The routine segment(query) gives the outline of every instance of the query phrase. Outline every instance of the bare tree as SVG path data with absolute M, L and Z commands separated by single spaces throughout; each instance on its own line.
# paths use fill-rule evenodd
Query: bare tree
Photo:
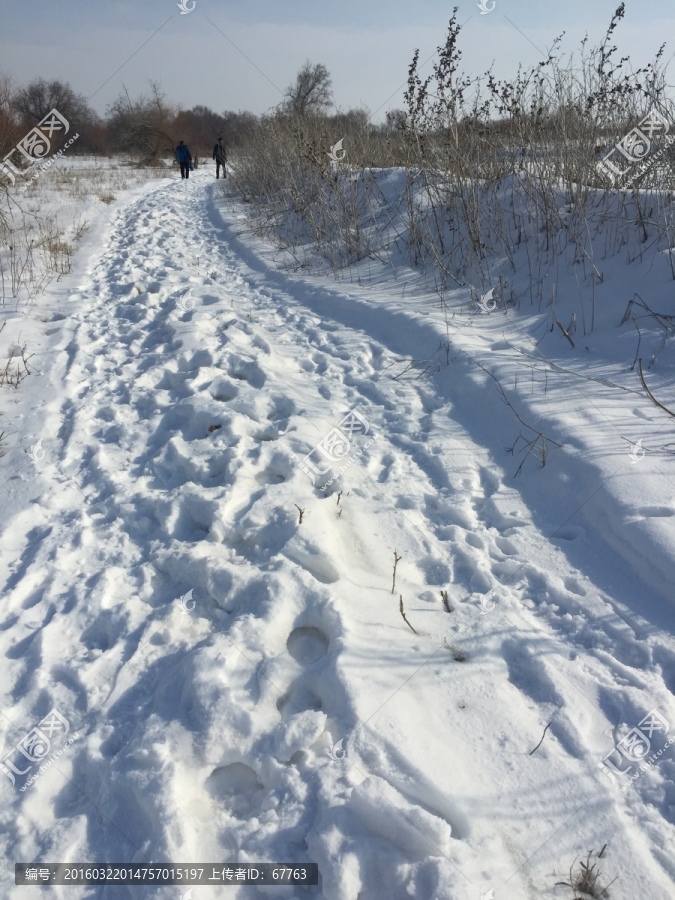
M 10 76 L 0 73 L 0 159 L 5 156 L 22 136 L 21 129 L 14 103 L 14 97 L 16 89 Z
M 401 131 L 404 128 L 406 120 L 406 113 L 404 110 L 396 108 L 386 112 L 385 117 L 385 122 L 382 127 L 383 132 Z
M 332 103 L 332 80 L 326 67 L 322 64 L 312 64 L 308 59 L 296 76 L 295 82 L 286 88 L 284 93 L 285 99 L 282 103 L 281 109 L 284 113 L 303 117 L 308 115 L 325 113 Z
M 77 93 L 66 83 L 57 80 L 47 81 L 41 77 L 14 92 L 12 101 L 14 109 L 21 121 L 21 125 L 27 129 L 31 128 L 54 108 L 68 120 L 72 127 L 79 133 L 78 149 L 91 149 L 93 145 L 101 136 L 94 137 L 95 130 L 101 128 L 99 116 L 89 107 L 85 98 Z
M 143 163 L 150 164 L 155 161 L 163 154 L 173 153 L 176 142 L 173 126 L 177 116 L 177 110 L 165 102 L 165 96 L 157 82 L 150 82 L 150 95 L 142 95 L 135 99 L 131 98 L 125 86 L 120 96 L 108 107 L 108 126 L 113 146 L 118 150 L 139 151 L 143 154 Z
M 224 124 L 223 135 L 226 141 L 230 145 L 238 145 L 250 137 L 255 131 L 259 124 L 259 120 L 257 116 L 248 111 L 241 111 L 235 112 L 226 110 L 223 114 Z

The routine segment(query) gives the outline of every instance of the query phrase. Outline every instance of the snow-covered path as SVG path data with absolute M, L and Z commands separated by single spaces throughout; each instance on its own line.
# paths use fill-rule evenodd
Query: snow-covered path
M 516 483 L 486 436 L 508 415 L 451 344 L 441 350 L 433 317 L 327 283 L 293 280 L 268 266 L 221 224 L 212 180 L 201 173 L 189 182 L 156 187 L 121 207 L 98 260 L 69 284 L 68 321 L 54 331 L 53 359 L 19 427 L 41 446 L 30 460 L 18 444 L 7 457 L 2 565 L 5 753 L 53 707 L 66 718 L 78 738 L 25 793 L 3 784 L 3 896 L 38 897 L 38 888 L 12 888 L 12 861 L 317 861 L 322 876 L 320 888 L 228 888 L 228 896 L 476 899 L 493 889 L 495 899 L 572 895 L 561 886 L 575 857 L 608 845 L 599 862 L 605 884 L 617 876 L 618 896 L 673 897 L 675 890 L 675 752 L 671 749 L 624 793 L 598 767 L 617 739 L 616 722 L 637 725 L 651 709 L 674 722 L 675 648 L 658 578 L 650 586 L 587 528 L 612 507 L 587 505 L 595 493 L 584 464 L 557 456 L 539 482 Z M 358 413 L 346 471 L 324 491 L 301 470 L 302 459 L 352 411 Z M 52 888 L 57 897 L 140 896 L 128 888 Z M 400 359 L 431 359 L 426 378 Z M 668 503 L 643 507 L 657 519 L 673 515 Z M 194 899 L 225 893 L 200 886 Z M 153 895 L 179 897 L 178 889 L 163 888 Z

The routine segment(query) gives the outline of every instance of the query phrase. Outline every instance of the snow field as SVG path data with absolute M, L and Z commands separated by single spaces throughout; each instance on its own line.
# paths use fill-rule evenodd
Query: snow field
M 239 237 L 237 221 L 201 171 L 189 183 L 154 186 L 112 209 L 115 224 L 54 302 L 56 330 L 45 338 L 44 380 L 25 384 L 26 406 L 8 412 L 19 435 L 7 454 L 5 586 L 5 746 L 9 747 L 54 705 L 81 737 L 23 796 L 4 784 L 5 873 L 13 860 L 313 861 L 321 868 L 320 888 L 230 888 L 232 897 L 425 898 L 476 899 L 493 888 L 495 898 L 559 896 L 574 856 L 609 844 L 601 866 L 627 895 L 648 883 L 650 898 L 673 897 L 673 756 L 667 754 L 622 795 L 597 768 L 620 735 L 613 723 L 636 724 L 651 707 L 674 720 L 675 663 L 667 580 L 672 573 L 672 501 L 659 482 L 608 443 L 606 420 L 624 424 L 616 396 L 590 386 L 594 408 L 563 403 L 566 376 L 549 373 L 546 394 L 536 393 L 528 406 L 550 425 L 563 448 L 514 482 L 517 459 L 503 454 L 514 418 L 471 360 L 486 353 L 506 380 L 516 354 L 494 324 L 452 334 L 454 364 L 445 367 L 431 301 L 403 305 L 379 292 L 284 276 Z M 352 409 L 366 417 L 369 433 L 354 434 L 350 467 L 324 492 L 301 471 L 300 461 Z M 616 491 L 598 494 L 601 445 L 616 476 Z M 635 397 L 636 438 L 644 422 L 661 427 L 653 406 Z M 401 372 L 403 358 L 434 359 L 431 377 Z M 69 888 L 68 897 L 107 897 L 114 890 Z M 25 446 L 41 438 L 44 458 L 26 461 Z M 221 896 L 217 888 L 199 888 L 194 897 Z M 401 557 L 392 591 L 394 550 Z M 399 596 L 414 631 L 400 618 Z

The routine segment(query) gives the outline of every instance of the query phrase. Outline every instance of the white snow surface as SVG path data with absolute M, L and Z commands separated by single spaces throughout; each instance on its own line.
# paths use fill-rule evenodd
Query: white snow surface
M 670 450 L 674 420 L 648 400 L 632 368 L 636 334 L 617 325 L 634 290 L 672 310 L 673 283 L 665 257 L 629 264 L 621 257 L 605 261 L 594 332 L 570 345 L 557 330 L 537 346 L 528 335 L 528 309 L 479 311 L 458 288 L 447 321 L 433 292 L 401 288 L 413 271 L 338 281 L 284 271 L 270 248 L 248 233 L 241 206 L 223 196 L 211 172 L 199 171 L 186 183 L 174 180 L 123 193 L 81 242 L 73 272 L 7 323 L 10 343 L 28 341 L 34 372 L 17 391 L 3 392 L 1 687 L 3 757 L 54 708 L 67 720 L 73 741 L 25 791 L 2 778 L 0 898 L 44 897 L 40 887 L 14 887 L 15 861 L 317 862 L 321 881 L 316 888 L 193 887 L 192 899 L 223 897 L 427 898 L 461 900 L 571 897 L 569 868 L 592 851 L 610 898 L 675 898 L 675 746 L 663 748 L 675 732 L 675 465 Z M 669 726 L 651 735 L 652 751 L 664 751 L 627 787 L 601 769 L 602 758 L 653 709 Z M 301 470 L 302 459 L 353 410 L 367 423 L 353 433 L 345 470 L 324 490 Z M 549 439 L 546 466 L 508 452 L 523 429 L 487 371 L 499 378 L 515 411 Z M 180 888 L 51 887 L 54 898 L 180 897 Z M 674 359 L 667 341 L 647 379 L 663 404 L 675 406 Z M 566 282 L 560 275 L 558 295 L 563 318 Z

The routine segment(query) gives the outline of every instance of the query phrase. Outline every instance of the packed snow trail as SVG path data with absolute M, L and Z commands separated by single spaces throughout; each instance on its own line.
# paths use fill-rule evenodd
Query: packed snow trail
M 13 861 L 243 861 L 318 862 L 319 888 L 194 887 L 196 897 L 310 896 L 342 899 L 410 897 L 467 900 L 559 896 L 575 856 L 608 845 L 600 861 L 605 883 L 617 876 L 621 897 L 645 891 L 655 900 L 673 896 L 675 795 L 672 751 L 622 794 L 597 767 L 617 739 L 612 722 L 637 723 L 653 708 L 672 718 L 675 663 L 672 640 L 630 608 L 631 575 L 615 558 L 616 593 L 594 582 L 596 541 L 587 553 L 573 546 L 588 535 L 562 508 L 528 507 L 512 479 L 481 437 L 506 414 L 468 374 L 468 362 L 445 367 L 433 323 L 386 305 L 374 307 L 327 282 L 299 282 L 268 267 L 220 224 L 212 180 L 200 172 L 194 180 L 159 187 L 120 207 L 98 260 L 68 287 L 69 322 L 54 338 L 54 360 L 21 427 L 45 454 L 18 466 L 3 488 L 11 517 L 5 526 L 3 631 L 5 752 L 55 707 L 78 736 L 56 763 L 23 793 L 4 783 L 2 896 L 41 897 L 38 887 L 13 888 Z M 349 468 L 325 492 L 312 485 L 299 463 L 353 409 L 368 425 L 354 434 Z M 56 897 L 139 897 L 137 888 L 54 888 Z M 544 484 L 557 504 L 570 492 L 561 463 L 553 461 Z M 401 374 L 400 356 L 434 359 L 433 378 Z M 646 608 L 658 606 L 658 594 L 642 585 Z M 178 898 L 178 888 L 160 888 L 152 895 Z M 504 582 L 492 601 L 484 594 Z

